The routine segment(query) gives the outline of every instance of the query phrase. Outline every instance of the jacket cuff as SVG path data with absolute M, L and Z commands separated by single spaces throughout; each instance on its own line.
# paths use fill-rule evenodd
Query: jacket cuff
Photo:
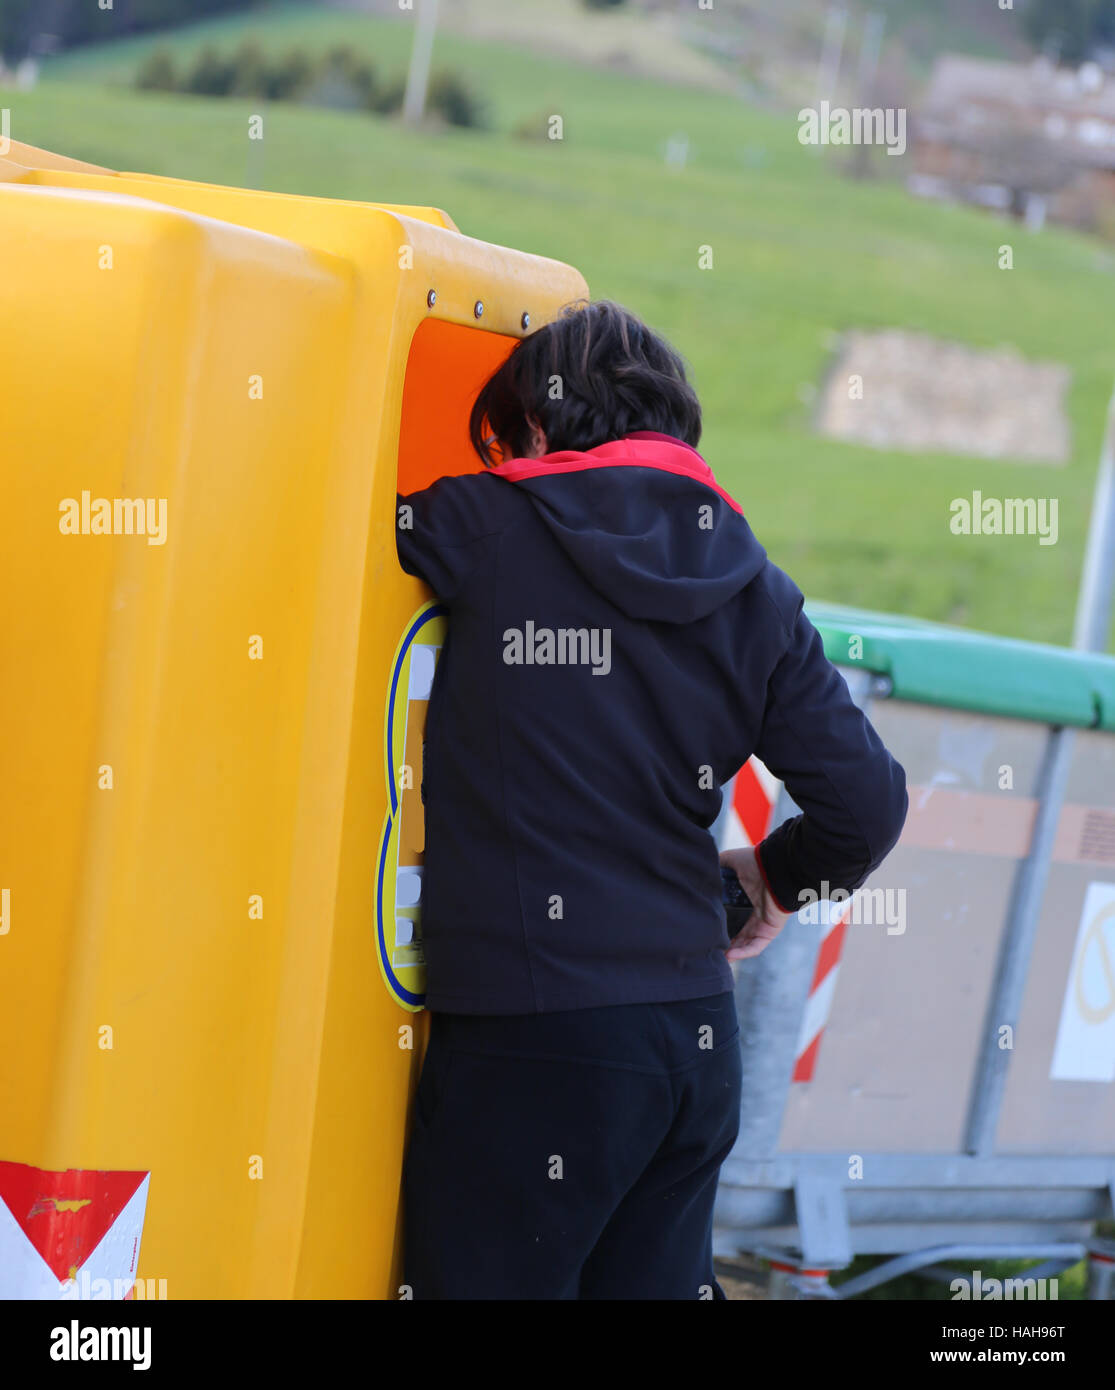
M 770 855 L 772 837 L 768 836 L 756 849 L 756 861 L 762 878 L 769 894 L 780 911 L 794 915 L 800 910 L 798 906 L 789 906 L 785 905 L 793 898 L 792 886 L 784 869 L 780 873 L 775 863 L 776 855 Z M 769 864 L 764 860 L 764 855 L 769 855 L 771 860 Z

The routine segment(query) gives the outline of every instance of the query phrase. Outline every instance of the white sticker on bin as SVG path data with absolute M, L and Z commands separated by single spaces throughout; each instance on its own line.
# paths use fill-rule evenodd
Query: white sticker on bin
M 1051 1079 L 1102 1082 L 1115 1082 L 1115 882 L 1092 882 L 1087 888 L 1070 967 L 1050 1072 Z
M 422 868 L 418 866 L 405 866 L 398 869 L 396 881 L 396 906 L 402 908 L 410 908 L 417 907 L 421 901 L 422 887 Z
M 438 648 L 432 645 L 415 643 L 411 646 L 408 691 L 408 699 L 429 699 L 435 672 Z

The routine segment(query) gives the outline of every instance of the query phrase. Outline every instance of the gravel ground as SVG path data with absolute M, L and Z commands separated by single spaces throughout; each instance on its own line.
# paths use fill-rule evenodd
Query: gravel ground
M 741 1255 L 737 1261 L 714 1260 L 714 1269 L 717 1278 L 729 1300 L 766 1300 L 766 1273 L 758 1261 L 752 1261 Z

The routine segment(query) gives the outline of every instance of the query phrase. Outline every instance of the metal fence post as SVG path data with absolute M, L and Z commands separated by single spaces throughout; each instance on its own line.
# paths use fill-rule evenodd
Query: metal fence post
M 984 1031 L 969 1110 L 966 1146 L 969 1153 L 987 1157 L 992 1151 L 1013 1049 L 1003 1046 L 1002 1028 L 1016 1029 L 1046 885 L 1054 840 L 1062 809 L 1074 741 L 1074 730 L 1059 728 L 1050 732 L 1037 782 L 1038 809 L 1028 856 L 1019 864 L 1013 884 L 994 985 L 985 1020 Z
M 1036 788 L 1039 805 L 1030 848 L 1015 877 L 993 993 L 990 1002 L 969 1111 L 967 1146 L 970 1153 L 985 1156 L 991 1154 L 1012 1051 L 1001 1046 L 1001 1028 L 1016 1028 L 1046 886 L 1053 845 L 1063 806 L 1075 735 L 1072 729 L 1056 728 L 1050 732 Z M 1113 393 L 1107 415 L 1075 619 L 1073 645 L 1076 650 L 1103 652 L 1106 646 L 1115 580 L 1115 397 Z

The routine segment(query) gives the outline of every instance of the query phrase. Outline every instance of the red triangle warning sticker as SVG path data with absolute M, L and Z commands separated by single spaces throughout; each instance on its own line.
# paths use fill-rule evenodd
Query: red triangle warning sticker
M 67 1170 L 49 1171 L 14 1162 L 0 1161 L 0 1197 L 23 1232 L 59 1280 L 72 1278 L 101 1241 L 148 1174 L 144 1171 Z

